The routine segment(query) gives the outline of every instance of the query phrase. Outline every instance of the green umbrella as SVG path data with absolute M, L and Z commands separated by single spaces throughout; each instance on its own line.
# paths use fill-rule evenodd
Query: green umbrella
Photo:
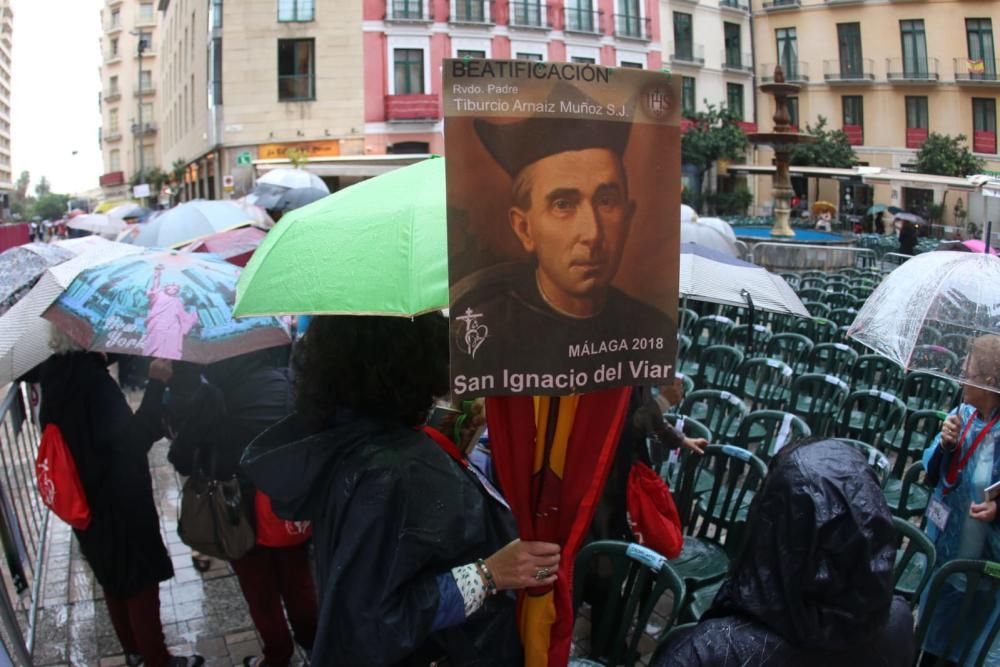
M 258 247 L 239 279 L 234 315 L 243 316 L 266 314 L 359 314 L 411 316 L 448 307 L 448 273 L 444 159 L 432 158 L 362 182 L 285 215 Z
M 867 209 L 866 215 L 872 215 L 883 212 L 889 208 L 883 204 L 876 204 Z

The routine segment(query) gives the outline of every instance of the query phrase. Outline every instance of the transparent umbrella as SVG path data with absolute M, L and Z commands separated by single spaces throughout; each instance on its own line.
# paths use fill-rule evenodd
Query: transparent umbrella
M 701 218 L 694 221 L 681 221 L 681 243 L 694 243 L 728 255 L 735 258 L 740 256 L 735 237 L 730 229 L 728 234 L 717 226 L 713 224 L 703 224 Z
M 1000 335 L 1000 258 L 989 254 L 933 252 L 914 257 L 889 274 L 866 301 L 847 334 L 880 354 L 897 362 L 908 370 L 921 370 L 993 391 L 998 388 L 975 374 L 966 374 L 964 357 L 971 341 L 982 335 Z

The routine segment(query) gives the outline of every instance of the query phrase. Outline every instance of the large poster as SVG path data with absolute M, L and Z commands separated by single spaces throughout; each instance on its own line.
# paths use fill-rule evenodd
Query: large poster
M 625 385 L 657 384 L 672 376 L 676 353 L 680 199 L 679 86 L 668 74 L 588 64 L 485 60 L 446 60 L 444 82 L 449 251 L 452 385 L 455 396 L 519 394 L 566 395 Z

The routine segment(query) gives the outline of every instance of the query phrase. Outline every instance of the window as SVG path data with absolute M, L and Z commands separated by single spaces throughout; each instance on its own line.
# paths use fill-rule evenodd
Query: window
M 108 123 L 107 134 L 112 135 L 119 134 L 119 109 L 110 109 L 108 116 Z
M 992 31 L 991 19 L 966 19 L 967 40 L 970 78 L 975 79 L 995 80 L 997 73 Z M 972 71 L 974 63 L 978 64 L 979 60 L 982 64 L 981 69 L 977 66 L 975 72 Z
M 154 105 L 151 103 L 141 103 L 142 120 L 143 124 L 146 124 L 154 122 Z
M 150 51 L 152 47 L 152 32 L 142 31 L 138 35 L 138 39 L 137 48 L 143 52 Z
M 843 123 L 843 129 L 848 138 L 848 142 L 852 145 L 861 145 L 864 143 L 863 132 L 863 96 L 843 96 L 842 101 Z
M 153 84 L 150 70 L 142 70 L 140 73 L 139 83 L 139 87 L 141 91 L 147 91 L 152 90 Z
M 314 13 L 315 5 L 314 0 L 278 0 L 278 20 L 284 22 L 302 22 L 314 20 Z
M 924 96 L 906 96 L 905 101 L 906 127 L 906 147 L 912 149 L 919 149 L 927 138 L 929 125 L 928 112 L 928 98 Z
M 116 9 L 111 12 L 110 16 L 110 20 L 109 27 L 113 29 L 121 27 L 121 15 L 120 10 Z
M 113 75 L 109 78 L 108 95 L 115 95 L 120 93 L 119 86 L 119 78 L 117 75 Z
M 625 61 L 621 61 L 620 67 L 625 68 L 643 69 L 643 65 L 641 62 Z
M 543 6 L 540 0 L 515 0 L 510 3 L 513 7 L 513 25 L 540 27 L 545 26 L 543 10 Z
M 901 20 L 900 24 L 902 47 L 902 55 L 903 75 L 908 78 L 927 78 L 929 74 L 924 24 L 923 20 Z
M 109 172 L 116 172 L 121 171 L 121 156 L 120 149 L 112 149 L 109 154 L 109 167 L 108 165 Z
M 486 58 L 486 52 L 483 50 L 478 50 L 460 49 L 456 51 L 456 58 L 463 59 L 481 59 Z
M 566 7 L 566 29 L 571 31 L 584 32 L 595 32 L 595 21 L 592 0 L 568 0 Z
M 454 20 L 461 22 L 474 23 L 485 23 L 489 21 L 489 17 L 485 10 L 485 4 L 483 0 L 455 0 L 455 15 Z M 422 11 L 422 8 L 416 11 Z
M 799 119 L 799 98 L 795 96 L 793 97 L 788 97 L 787 100 L 789 115 L 789 124 L 794 128 L 800 128 Z
M 119 56 L 119 38 L 112 38 L 110 41 L 110 57 L 114 58 Z
M 978 153 L 996 154 L 996 102 L 995 98 L 973 98 L 973 150 Z
M 212 105 L 223 105 L 222 86 L 222 37 L 216 37 L 212 39 L 212 46 L 210 66 L 210 81 L 212 100 Z
M 394 67 L 395 95 L 424 94 L 424 50 L 403 48 L 404 49 L 394 49 L 393 56 Z
M 744 120 L 744 88 L 742 84 L 734 83 L 727 83 L 727 108 L 731 111 L 735 112 L 740 120 Z
M 739 24 L 724 22 L 725 62 L 726 65 L 732 67 L 740 67 L 742 63 L 741 28 Z
M 137 21 L 140 23 L 146 23 L 153 22 L 155 19 L 153 2 L 143 2 L 139 4 Z
M 674 56 L 677 58 L 690 61 L 694 59 L 692 20 L 692 15 L 687 13 L 673 12 L 673 19 L 674 47 Z
M 570 62 L 574 63 L 585 64 L 595 64 L 596 60 L 594 58 L 586 57 L 574 56 L 570 58 Z
M 695 112 L 696 100 L 695 78 L 684 76 L 682 79 L 682 94 L 681 107 L 682 113 L 686 114 Z
M 212 29 L 221 29 L 223 26 L 223 0 L 211 0 L 210 9 L 211 16 L 210 17 L 210 25 Z
M 864 77 L 864 73 L 861 40 L 860 23 L 843 23 L 837 25 L 840 68 L 840 77 L 847 79 L 859 79 Z
M 315 44 L 313 39 L 279 39 L 278 44 L 278 101 L 302 101 L 315 99 L 315 78 L 314 55 Z
M 794 28 L 781 28 L 776 30 L 777 57 L 778 63 L 782 68 L 785 74 L 786 80 L 799 80 L 798 64 L 797 41 L 796 29 Z
M 534 53 L 518 52 L 515 57 L 518 60 L 540 61 L 544 60 L 541 54 Z
M 142 147 L 142 167 L 144 171 L 155 165 L 155 155 L 154 146 L 151 144 L 144 144 Z
M 618 11 L 622 12 L 616 15 L 616 34 L 633 37 L 643 37 L 643 21 L 638 0 L 618 0 Z

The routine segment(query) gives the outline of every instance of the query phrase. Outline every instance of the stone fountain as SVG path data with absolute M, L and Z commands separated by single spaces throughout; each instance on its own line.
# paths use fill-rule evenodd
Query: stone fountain
M 789 173 L 789 163 L 791 154 L 797 145 L 814 142 L 814 137 L 794 131 L 790 123 L 790 116 L 788 108 L 788 97 L 800 90 L 798 85 L 787 83 L 782 68 L 778 64 L 774 71 L 773 82 L 760 85 L 760 89 L 765 93 L 771 94 L 775 99 L 774 128 L 772 132 L 759 132 L 748 135 L 748 140 L 755 145 L 772 147 L 775 154 L 774 163 L 777 171 L 773 177 L 774 221 L 770 234 L 775 237 L 792 237 L 796 234 L 790 225 L 791 201 L 794 195 Z

